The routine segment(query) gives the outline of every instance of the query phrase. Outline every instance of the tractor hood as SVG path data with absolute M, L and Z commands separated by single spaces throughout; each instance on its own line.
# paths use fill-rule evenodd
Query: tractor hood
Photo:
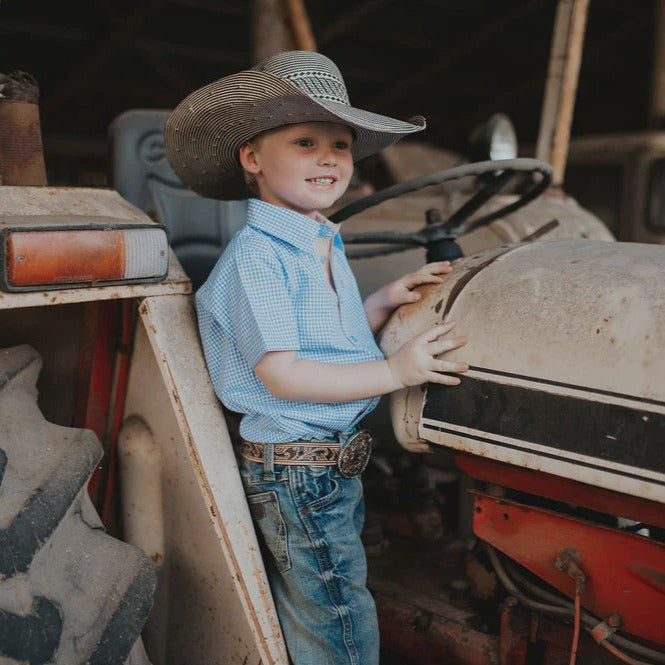
M 425 451 L 441 446 L 665 503 L 665 247 L 645 244 L 565 240 L 502 246 L 457 262 L 444 284 L 424 287 L 422 301 L 399 308 L 386 327 L 380 345 L 388 355 L 415 335 L 443 321 L 452 320 L 458 324 L 454 333 L 467 337 L 467 345 L 450 353 L 450 357 L 468 362 L 470 369 L 455 388 L 434 384 L 395 392 L 391 405 L 393 428 L 400 443 L 411 451 Z

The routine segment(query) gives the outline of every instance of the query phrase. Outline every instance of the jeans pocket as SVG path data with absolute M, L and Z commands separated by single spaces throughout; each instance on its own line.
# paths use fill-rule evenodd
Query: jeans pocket
M 332 467 L 297 467 L 297 494 L 302 502 L 301 507 L 308 511 L 319 511 L 332 503 L 337 499 L 339 492 L 339 480 L 336 469 Z
M 247 495 L 248 504 L 254 521 L 258 528 L 263 539 L 263 543 L 272 555 L 278 571 L 282 573 L 292 568 L 288 548 L 288 541 L 286 524 L 281 511 L 277 494 L 274 490 Z

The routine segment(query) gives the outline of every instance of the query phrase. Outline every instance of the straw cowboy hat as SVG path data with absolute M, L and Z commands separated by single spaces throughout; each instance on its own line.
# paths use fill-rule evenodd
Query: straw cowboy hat
M 422 130 L 425 126 L 424 118 L 417 116 L 406 122 L 354 108 L 350 105 L 344 81 L 338 67 L 328 58 L 316 52 L 292 51 L 270 56 L 252 68 L 220 79 L 193 92 L 176 107 L 166 122 L 164 137 L 167 157 L 175 172 L 186 185 L 201 195 L 224 200 L 248 198 L 252 195 L 245 185 L 242 169 L 238 160 L 238 150 L 242 144 L 263 131 L 290 124 L 318 121 L 334 122 L 349 126 L 355 134 L 352 150 L 354 160 L 361 159 L 395 142 L 405 135 Z

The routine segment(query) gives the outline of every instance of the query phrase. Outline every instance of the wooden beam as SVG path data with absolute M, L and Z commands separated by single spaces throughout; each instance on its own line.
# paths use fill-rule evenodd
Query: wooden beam
M 295 41 L 298 50 L 313 51 L 317 50 L 316 42 L 312 30 L 308 15 L 304 4 L 304 0 L 286 0 L 286 5 L 291 27 Z
M 536 151 L 536 158 L 551 163 L 554 172 L 553 186 L 560 186 L 563 182 L 563 178 L 569 145 L 571 126 L 582 54 L 589 0 L 559 0 L 555 22 L 548 75 L 542 111 L 540 128 Z
M 284 51 L 297 49 L 294 35 L 289 24 L 289 18 L 285 10 L 284 0 L 251 0 L 250 27 L 250 38 L 253 63 L 258 62 L 271 55 Z

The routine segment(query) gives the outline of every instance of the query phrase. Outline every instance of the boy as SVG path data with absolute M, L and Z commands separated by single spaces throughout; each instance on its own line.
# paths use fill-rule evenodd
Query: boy
M 413 287 L 442 281 L 440 275 L 451 271 L 449 263 L 433 263 L 380 289 L 362 304 L 337 228 L 318 212 L 329 207 L 347 190 L 354 162 L 425 126 L 422 117 L 409 124 L 350 107 L 341 75 L 335 64 L 321 54 L 296 51 L 270 57 L 252 69 L 221 79 L 193 93 L 174 110 L 165 127 L 166 152 L 178 176 L 196 192 L 222 199 L 250 197 L 248 185 L 259 197 L 249 199 L 247 225 L 237 234 L 196 296 L 200 332 L 212 383 L 222 403 L 241 414 L 239 466 L 253 518 L 267 548 L 266 561 L 271 586 L 290 656 L 295 665 L 377 665 L 380 657 L 375 606 L 366 585 L 366 562 L 360 536 L 363 520 L 361 473 L 371 451 L 366 433 L 358 433 L 358 422 L 376 405 L 379 395 L 428 381 L 455 385 L 460 380 L 442 372 L 466 372 L 467 365 L 438 358 L 440 354 L 463 345 L 464 340 L 445 337 L 454 324 L 445 324 L 415 338 L 385 360 L 373 338 L 396 306 L 420 299 Z

